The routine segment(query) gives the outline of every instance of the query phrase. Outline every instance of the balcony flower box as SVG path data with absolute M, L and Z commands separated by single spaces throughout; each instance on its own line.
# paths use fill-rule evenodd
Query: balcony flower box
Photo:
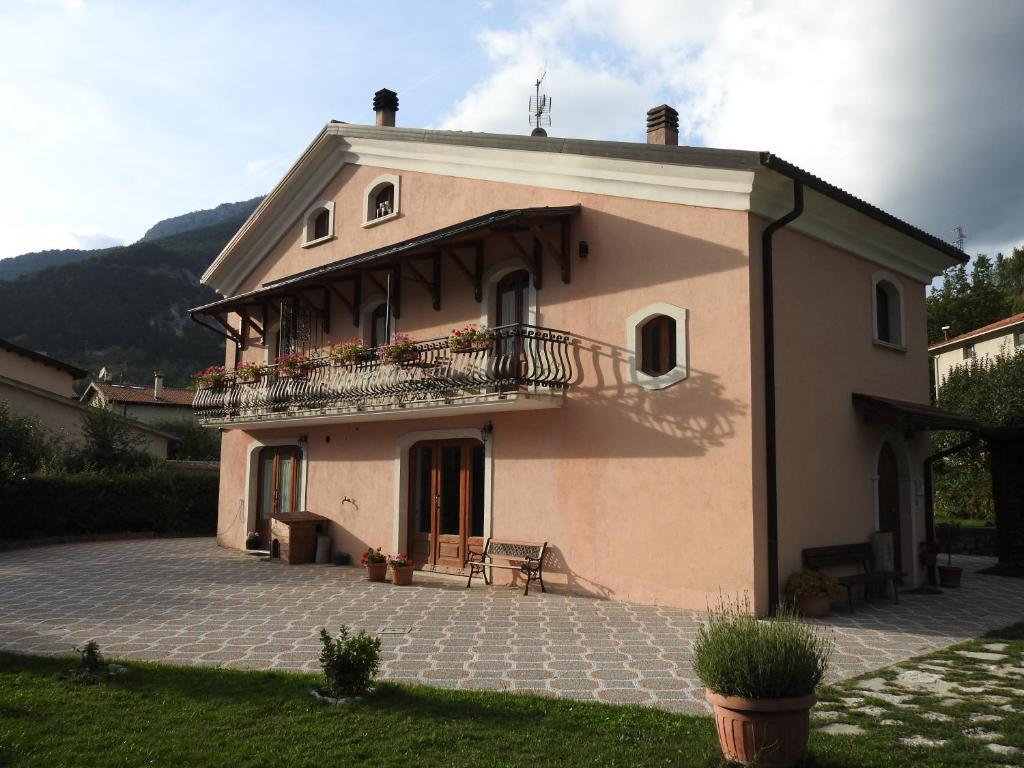
M 243 362 L 236 366 L 234 372 L 237 381 L 244 384 L 254 384 L 258 382 L 264 371 L 264 366 L 255 362 Z
M 275 361 L 278 367 L 277 372 L 279 376 L 292 379 L 306 379 L 311 368 L 311 363 L 308 357 L 299 353 L 292 353 L 280 356 Z
M 494 333 L 484 326 L 478 328 L 472 324 L 460 329 L 452 329 L 447 341 L 448 348 L 454 353 L 469 353 L 487 351 L 493 348 L 494 342 Z
M 201 371 L 193 374 L 193 380 L 196 386 L 200 389 L 208 390 L 223 387 L 227 378 L 227 374 L 226 369 L 222 366 L 211 366 Z
M 391 342 L 378 348 L 378 355 L 381 363 L 394 365 L 411 364 L 417 362 L 419 358 L 419 353 L 415 346 L 416 342 L 406 334 L 397 333 L 392 336 Z
M 327 346 L 327 356 L 334 367 L 353 366 L 366 359 L 368 349 L 361 340 L 355 339 L 351 339 L 338 345 L 330 341 Z

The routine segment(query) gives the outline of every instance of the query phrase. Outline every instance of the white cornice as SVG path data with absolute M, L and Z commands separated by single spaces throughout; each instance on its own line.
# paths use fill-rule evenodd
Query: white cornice
M 693 166 L 568 153 L 533 151 L 346 135 L 346 124 L 330 124 L 321 132 L 223 250 L 201 279 L 224 296 L 231 296 L 346 163 L 456 177 L 727 210 L 748 211 L 772 219 L 789 210 L 792 204 L 792 180 L 774 171 Z M 805 213 L 789 226 L 796 230 L 849 251 L 872 262 L 925 283 L 954 263 L 950 257 L 864 214 L 816 191 L 806 190 Z

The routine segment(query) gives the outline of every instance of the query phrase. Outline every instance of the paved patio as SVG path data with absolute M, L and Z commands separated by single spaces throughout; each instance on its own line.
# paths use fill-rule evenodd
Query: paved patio
M 171 539 L 75 544 L 0 553 L 0 649 L 42 654 L 69 653 L 74 646 L 94 638 L 109 656 L 229 667 L 318 670 L 318 627 L 327 626 L 333 633 L 343 623 L 383 633 L 383 678 L 445 687 L 528 691 L 588 700 L 643 703 L 677 711 L 702 710 L 702 691 L 690 665 L 690 650 L 701 613 L 539 592 L 524 598 L 519 590 L 476 586 L 467 591 L 460 582 L 417 574 L 417 585 L 401 588 L 364 582 L 361 569 L 326 566 L 286 566 L 217 547 L 213 539 Z M 967 557 L 957 559 L 968 568 L 963 587 L 940 595 L 901 594 L 901 603 L 859 604 L 856 615 L 840 613 L 828 620 L 838 644 L 832 677 L 849 677 L 1024 619 L 1024 591 L 1017 580 L 972 573 L 990 561 Z

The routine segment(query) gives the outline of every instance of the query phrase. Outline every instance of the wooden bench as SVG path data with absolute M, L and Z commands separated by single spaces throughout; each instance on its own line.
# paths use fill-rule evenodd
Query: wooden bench
M 854 613 L 852 591 L 853 586 L 864 585 L 866 600 L 869 584 L 891 584 L 895 603 L 899 603 L 896 582 L 902 579 L 904 574 L 896 571 L 879 571 L 874 569 L 874 550 L 870 543 L 851 544 L 805 549 L 802 554 L 805 567 L 812 570 L 819 570 L 823 568 L 853 565 L 861 566 L 862 573 L 837 577 L 839 584 L 846 588 L 850 612 Z
M 470 570 L 467 582 L 468 589 L 475 575 L 482 574 L 486 584 L 491 584 L 487 569 L 497 569 L 517 571 L 523 575 L 525 580 L 524 595 L 528 595 L 531 581 L 535 580 L 539 581 L 542 592 L 546 592 L 542 576 L 544 555 L 547 543 L 526 542 L 507 540 L 498 540 L 489 537 L 482 552 L 470 550 L 465 564 Z M 509 560 L 507 564 L 493 562 L 495 557 Z

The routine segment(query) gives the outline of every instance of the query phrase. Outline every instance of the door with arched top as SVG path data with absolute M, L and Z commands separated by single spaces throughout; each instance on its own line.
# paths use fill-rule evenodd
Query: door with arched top
M 878 481 L 878 510 L 880 531 L 891 533 L 893 537 L 894 565 L 896 571 L 901 571 L 902 552 L 901 541 L 901 524 L 899 482 L 899 466 L 895 451 L 890 443 L 886 441 L 879 455 L 877 471 Z

